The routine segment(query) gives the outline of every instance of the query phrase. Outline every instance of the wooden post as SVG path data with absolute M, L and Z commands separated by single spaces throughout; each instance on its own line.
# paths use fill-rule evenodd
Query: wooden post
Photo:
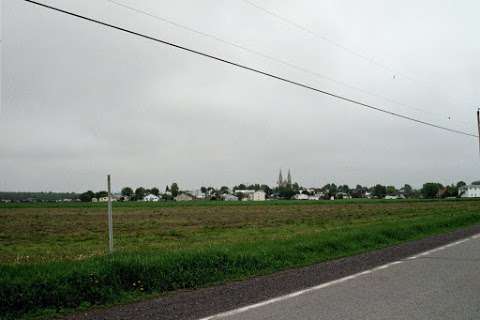
M 479 154 L 480 152 L 480 108 L 478 108 L 477 111 L 477 122 L 478 126 L 479 140 Z
M 109 253 L 111 254 L 113 251 L 113 233 L 112 204 L 111 183 L 111 179 L 110 175 L 107 175 L 108 198 L 108 222 L 109 242 Z

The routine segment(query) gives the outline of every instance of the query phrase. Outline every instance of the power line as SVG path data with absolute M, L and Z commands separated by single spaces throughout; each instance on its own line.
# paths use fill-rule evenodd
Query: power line
M 266 8 L 251 0 L 240 0 L 250 6 L 255 8 L 260 11 L 277 19 L 289 25 L 310 35 L 318 38 L 337 48 L 366 61 L 380 68 L 392 73 L 394 78 L 398 75 L 415 82 L 422 82 L 433 90 L 436 90 L 432 85 L 427 83 L 423 80 L 419 80 L 414 77 L 407 74 L 399 71 L 392 67 L 374 60 L 374 58 L 358 52 L 357 51 L 339 43 L 314 31 L 295 21 Z M 448 117 L 449 121 L 452 117 Z M 466 123 L 464 120 L 460 122 Z
M 167 23 L 176 27 L 214 40 L 242 50 L 250 53 L 286 66 L 291 68 L 314 76 L 357 91 L 374 97 L 379 98 L 396 105 L 435 116 L 444 120 L 451 120 L 451 117 L 446 115 L 442 115 L 406 104 L 390 98 L 381 94 L 370 91 L 333 78 L 294 64 L 289 62 L 239 44 L 193 28 L 163 17 L 153 14 L 152 13 L 115 0 L 105 0 L 111 3 L 139 14 L 145 15 L 157 20 Z M 465 121 L 454 120 L 454 121 L 467 124 Z
M 23 0 L 29 3 L 58 12 L 100 25 L 120 31 L 149 40 L 160 43 L 188 52 L 198 55 L 239 68 L 253 72 L 287 83 L 307 89 L 332 97 L 355 104 L 359 105 L 363 107 L 417 123 L 454 133 L 471 137 L 479 138 L 479 136 L 474 134 L 446 127 L 411 117 L 368 104 L 333 93 L 316 88 L 303 83 L 292 80 L 245 65 L 228 60 L 206 53 L 177 44 L 121 27 L 109 23 L 85 16 L 52 6 L 31 0 Z

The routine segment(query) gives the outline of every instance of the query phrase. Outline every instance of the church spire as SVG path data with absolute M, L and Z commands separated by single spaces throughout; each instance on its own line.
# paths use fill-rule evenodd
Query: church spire
M 279 175 L 278 182 L 277 182 L 279 187 L 281 187 L 283 184 L 283 178 L 282 171 L 280 168 Z
M 292 179 L 290 170 L 289 168 L 287 178 L 287 182 L 288 186 L 291 186 L 292 184 Z

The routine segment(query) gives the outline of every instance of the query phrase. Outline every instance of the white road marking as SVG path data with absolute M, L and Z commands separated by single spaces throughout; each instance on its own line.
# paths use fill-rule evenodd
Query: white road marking
M 395 265 L 401 264 L 405 262 L 443 250 L 466 242 L 472 240 L 480 238 L 480 234 L 469 237 L 468 238 L 445 245 L 398 261 L 393 262 L 348 276 L 328 282 L 313 287 L 298 291 L 254 304 L 218 314 L 199 319 L 200 320 L 212 320 L 219 319 L 238 314 L 278 302 L 284 301 L 292 298 L 312 292 L 357 278 L 366 275 L 370 274 L 376 271 L 383 270 Z

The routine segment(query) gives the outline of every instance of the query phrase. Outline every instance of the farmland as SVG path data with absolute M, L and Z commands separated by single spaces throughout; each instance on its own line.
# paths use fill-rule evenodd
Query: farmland
M 193 288 L 272 272 L 380 248 L 397 243 L 480 223 L 480 202 L 472 200 L 418 201 L 402 200 L 398 201 L 359 200 L 355 201 L 270 201 L 259 203 L 244 202 L 138 203 L 114 203 L 114 221 L 115 255 L 106 255 L 107 238 L 106 205 L 86 203 L 6 204 L 0 205 L 0 300 L 5 301 L 0 308 L 0 318 L 53 314 L 76 309 L 131 300 L 184 288 Z

